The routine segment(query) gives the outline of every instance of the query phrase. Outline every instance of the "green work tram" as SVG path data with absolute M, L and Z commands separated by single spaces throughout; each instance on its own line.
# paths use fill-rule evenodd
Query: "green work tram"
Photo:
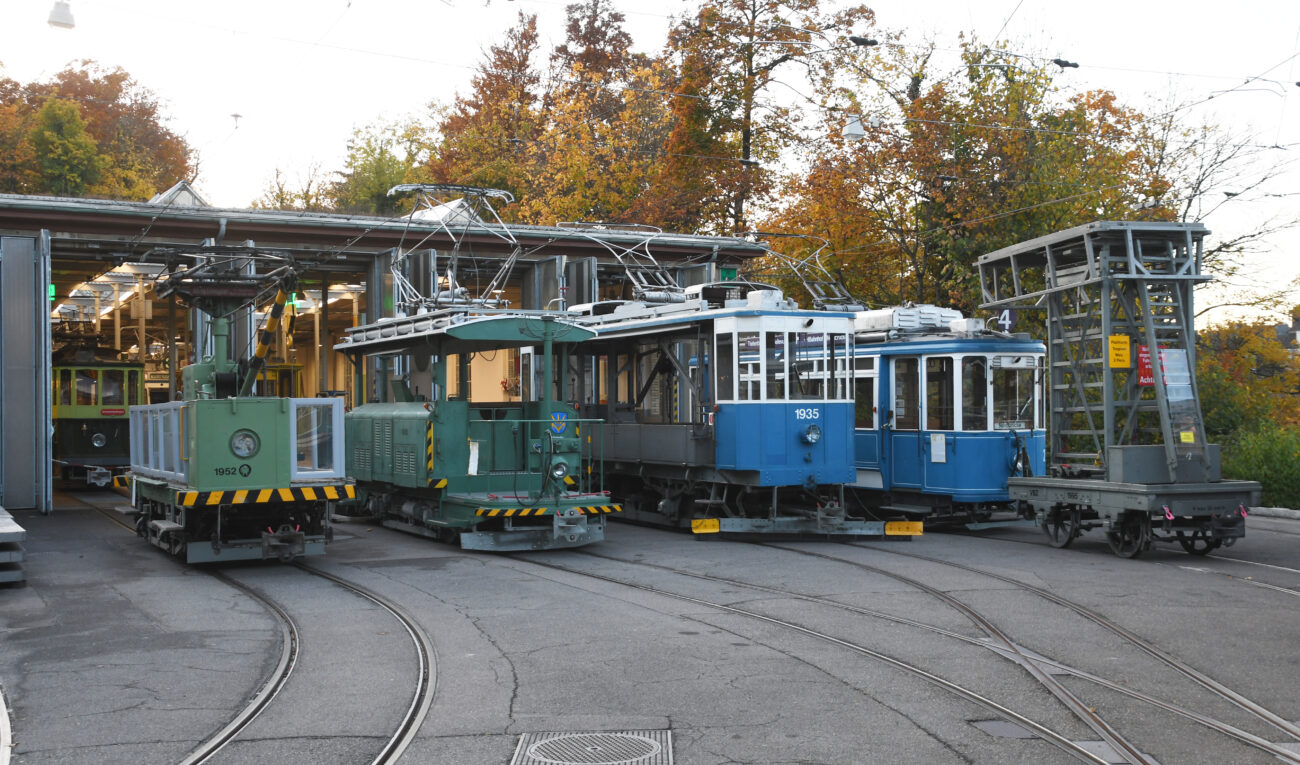
M 591 435 L 595 421 L 578 419 L 575 408 L 566 403 L 564 376 L 555 374 L 568 346 L 593 338 L 595 333 L 541 312 L 496 311 L 459 307 L 389 319 L 350 330 L 345 341 L 334 347 L 352 357 L 358 370 L 371 366 L 369 385 L 358 383 L 357 390 L 374 390 L 370 400 L 346 414 L 347 469 L 366 514 L 381 518 L 384 525 L 477 550 L 509 551 L 573 548 L 604 539 L 607 515 L 623 510 L 605 492 L 601 456 L 593 453 Z M 522 386 L 510 382 L 522 359 L 530 359 Z

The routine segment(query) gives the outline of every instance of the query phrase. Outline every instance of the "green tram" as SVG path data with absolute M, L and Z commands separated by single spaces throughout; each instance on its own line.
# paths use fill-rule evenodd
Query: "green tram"
M 51 368 L 53 434 L 52 438 L 53 478 L 65 485 L 84 482 L 99 487 L 107 486 L 116 474 L 125 473 L 129 466 L 130 456 L 128 410 L 145 402 L 144 369 L 143 364 L 99 359 L 77 361 L 76 357 L 87 354 L 77 354 L 63 359 L 56 359 Z
M 170 271 L 156 281 L 158 296 L 174 294 L 211 317 L 212 353 L 181 370 L 183 400 L 131 408 L 131 492 L 138 534 L 189 564 L 266 559 L 292 560 L 300 556 L 322 554 L 333 533 L 328 521 L 336 503 L 354 498 L 353 488 L 344 474 L 343 403 L 340 398 L 305 398 L 251 395 L 295 277 L 289 265 L 261 276 L 242 273 L 242 263 L 261 254 L 253 249 L 206 247 L 201 252 L 209 259 L 189 268 Z M 248 368 L 230 358 L 230 317 L 239 309 L 256 304 L 270 289 L 275 284 L 275 302 Z
M 566 400 L 564 375 L 555 375 L 554 353 L 595 336 L 593 332 L 541 312 L 474 310 L 462 306 L 384 320 L 352 329 L 336 349 L 352 356 L 358 370 L 365 369 L 365 356 L 373 359 L 375 396 L 346 415 L 347 467 L 367 514 L 380 517 L 384 526 L 458 544 L 464 549 L 506 551 L 571 548 L 603 540 L 607 515 L 623 510 L 605 492 L 602 459 L 591 451 L 594 420 L 581 420 Z M 518 392 L 499 372 L 513 368 L 508 360 L 525 363 Z M 495 362 L 492 375 L 485 380 L 480 372 Z

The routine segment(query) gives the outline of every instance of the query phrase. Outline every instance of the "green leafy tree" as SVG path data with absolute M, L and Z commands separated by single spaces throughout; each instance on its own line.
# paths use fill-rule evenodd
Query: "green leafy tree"
M 80 196 L 101 179 L 108 165 L 107 161 L 99 154 L 96 142 L 86 131 L 86 124 L 74 102 L 58 99 L 50 99 L 38 110 L 30 135 L 31 146 L 38 171 L 39 183 L 37 191 L 62 196 Z
M 348 145 L 348 152 L 341 177 L 329 191 L 334 211 L 388 217 L 397 213 L 405 203 L 402 199 L 388 196 L 388 190 L 399 184 L 421 181 L 425 160 L 425 138 L 422 128 L 413 120 L 391 125 L 376 124 L 356 129 Z

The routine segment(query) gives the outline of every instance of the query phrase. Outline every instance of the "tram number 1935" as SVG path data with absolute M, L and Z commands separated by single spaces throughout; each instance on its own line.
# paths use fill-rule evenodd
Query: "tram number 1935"
M 816 420 L 820 419 L 820 409 L 814 408 L 796 408 L 794 411 L 796 420 Z

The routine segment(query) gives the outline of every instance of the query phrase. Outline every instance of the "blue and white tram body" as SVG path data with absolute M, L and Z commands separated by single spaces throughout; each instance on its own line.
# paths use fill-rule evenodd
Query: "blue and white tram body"
M 959 312 L 928 306 L 912 306 L 859 313 L 854 348 L 855 441 L 856 471 L 852 496 L 870 512 L 924 519 L 934 524 L 953 523 L 973 528 L 1001 524 L 1022 515 L 1008 496 L 1007 479 L 1014 475 L 1044 475 L 1046 457 L 1046 438 L 1043 390 L 1045 347 L 1041 341 L 985 330 L 980 321 L 964 319 Z
M 920 524 L 890 524 L 845 512 L 845 486 L 855 480 L 852 383 L 853 313 L 802 310 L 776 290 L 737 282 L 688 287 L 685 302 L 660 305 L 633 304 L 584 306 L 573 309 L 598 336 L 569 367 L 581 417 L 604 420 L 597 438 L 615 494 L 623 501 L 625 518 L 691 529 L 695 533 L 799 533 L 855 535 L 916 534 Z

